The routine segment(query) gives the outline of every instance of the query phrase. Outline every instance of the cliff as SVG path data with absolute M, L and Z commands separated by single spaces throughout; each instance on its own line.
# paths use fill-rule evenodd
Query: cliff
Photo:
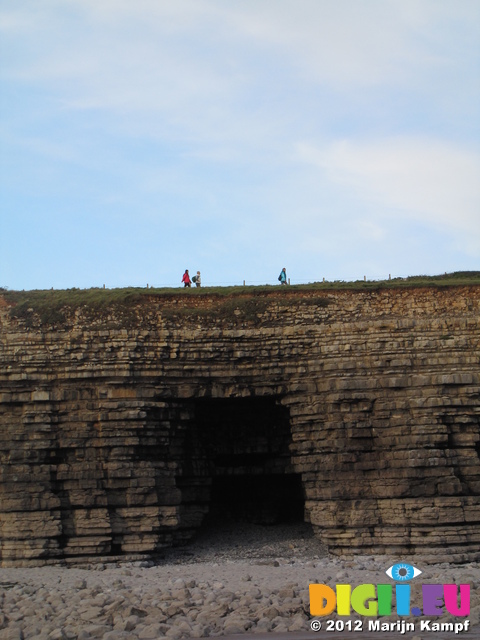
M 85 557 L 144 556 L 190 537 L 209 512 L 269 523 L 301 514 L 333 553 L 419 554 L 427 560 L 460 562 L 480 557 L 480 366 L 480 285 L 406 289 L 302 291 L 281 289 L 227 298 L 195 293 L 146 297 L 126 308 L 64 307 L 60 316 L 47 321 L 33 307 L 17 315 L 11 299 L 0 296 L 0 562 L 3 566 L 75 561 Z

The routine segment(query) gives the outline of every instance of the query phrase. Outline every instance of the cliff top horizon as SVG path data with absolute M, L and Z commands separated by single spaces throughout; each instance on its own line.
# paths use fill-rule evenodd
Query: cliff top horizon
M 458 271 L 431 276 L 427 275 L 416 275 L 404 277 L 398 277 L 381 280 L 374 280 L 364 279 L 352 281 L 342 280 L 328 280 L 289 284 L 288 288 L 297 290 L 320 289 L 366 289 L 390 287 L 399 287 L 445 286 L 473 284 L 480 284 L 480 271 Z M 16 302 L 19 295 L 24 294 L 57 291 L 55 292 L 103 291 L 148 292 L 148 296 L 154 293 L 176 294 L 180 292 L 201 294 L 200 295 L 220 293 L 226 295 L 237 292 L 253 291 L 264 291 L 269 292 L 280 289 L 279 284 L 249 285 L 211 286 L 207 284 L 200 287 L 185 288 L 181 285 L 174 287 L 156 287 L 147 285 L 144 287 L 134 286 L 114 287 L 110 288 L 94 286 L 86 288 L 73 287 L 64 289 L 51 288 L 47 289 L 11 289 L 7 286 L 0 286 L 0 296 L 11 298 L 13 293 Z
M 169 307 L 181 300 L 183 314 L 199 315 L 198 305 L 211 307 L 209 300 L 217 301 L 214 311 L 217 315 L 230 317 L 240 306 L 247 319 L 256 319 L 265 309 L 268 299 L 276 298 L 283 306 L 296 295 L 313 297 L 319 306 L 326 306 L 330 303 L 329 297 L 322 294 L 346 291 L 357 293 L 375 292 L 388 290 L 480 286 L 480 271 L 462 271 L 436 276 L 414 276 L 378 281 L 363 280 L 350 282 L 345 281 L 317 282 L 285 286 L 277 285 L 183 288 L 126 287 L 110 289 L 94 287 L 87 289 L 78 288 L 16 291 L 0 287 L 0 298 L 9 308 L 10 318 L 25 322 L 27 326 L 62 325 L 75 310 L 84 308 L 102 316 L 112 309 L 130 315 L 131 310 L 154 301 L 162 301 Z M 178 315 L 178 310 L 164 308 L 163 315 Z M 205 309 L 203 313 L 212 313 L 212 309 Z

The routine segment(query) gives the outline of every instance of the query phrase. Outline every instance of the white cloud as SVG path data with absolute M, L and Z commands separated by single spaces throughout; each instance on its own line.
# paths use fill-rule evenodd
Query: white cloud
M 20 7 L 11 1 L 11 9 L 0 12 L 8 36 L 16 33 L 21 43 L 28 25 L 28 41 L 21 56 L 13 56 L 9 72 L 26 85 L 46 87 L 64 111 L 87 111 L 108 113 L 107 127 L 116 133 L 184 144 L 182 154 L 207 160 L 250 162 L 273 157 L 287 159 L 287 148 L 302 135 L 302 126 L 328 128 L 338 110 L 350 119 L 362 111 L 375 111 L 369 100 L 357 102 L 356 90 L 363 87 L 412 84 L 427 86 L 425 78 L 432 70 L 443 66 L 458 38 L 443 38 L 433 47 L 424 34 L 444 33 L 445 24 L 459 13 L 465 26 L 472 11 L 467 11 L 462 0 L 454 4 L 440 0 L 390 0 L 357 2 L 350 0 L 302 0 L 301 4 L 287 0 L 248 0 L 226 3 L 222 0 L 101 0 L 45 0 L 40 12 L 34 1 Z M 342 98 L 332 92 L 319 99 L 315 88 L 341 90 Z M 298 88 L 305 92 L 305 101 L 294 99 Z
M 398 86 L 407 82 L 420 84 L 425 73 L 445 65 L 458 47 L 458 38 L 448 35 L 447 27 L 462 17 L 463 39 L 471 42 L 468 17 L 478 27 L 478 10 L 467 11 L 461 1 L 453 3 L 440 0 L 391 0 L 355 2 L 351 0 L 304 0 L 300 3 L 283 0 L 246 1 L 226 3 L 222 0 L 140 0 L 134 3 L 124 0 L 73 0 L 67 3 L 51 0 L 45 3 L 43 12 L 36 11 L 37 33 L 31 34 L 35 60 L 16 68 L 23 78 L 80 82 L 69 97 L 71 106 L 102 107 L 135 110 L 170 106 L 172 111 L 187 100 L 200 109 L 204 101 L 216 100 L 219 107 L 232 107 L 231 102 L 249 86 L 266 79 L 268 73 L 283 74 L 287 81 L 294 76 L 351 93 L 355 87 L 383 84 Z M 0 20 L 12 27 L 29 21 L 28 10 L 15 9 L 0 15 Z M 443 34 L 437 43 L 432 33 Z
M 321 148 L 305 144 L 298 145 L 298 159 L 316 166 L 328 179 L 344 188 L 353 189 L 364 202 L 370 202 L 378 216 L 400 216 L 414 219 L 443 230 L 459 230 L 473 234 L 480 246 L 480 155 L 445 142 L 411 137 L 399 137 L 373 141 L 341 140 Z
M 355 87 L 379 85 L 395 86 L 420 83 L 425 74 L 445 67 L 453 58 L 458 59 L 462 46 L 478 52 L 478 29 L 480 22 L 480 5 L 462 0 L 455 2 L 448 0 L 365 0 L 336 0 L 332 1 L 304 0 L 300 3 L 283 0 L 248 1 L 230 4 L 224 18 L 231 31 L 247 37 L 259 48 L 271 48 L 278 56 L 279 62 L 293 66 L 296 73 L 312 81 L 350 92 Z M 458 37 L 459 28 L 462 33 L 461 43 Z M 218 8 L 222 3 L 211 3 Z

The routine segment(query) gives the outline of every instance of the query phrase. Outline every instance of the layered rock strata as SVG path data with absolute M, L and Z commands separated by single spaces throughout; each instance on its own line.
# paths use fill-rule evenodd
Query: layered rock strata
M 2 566 L 74 561 L 86 557 L 142 557 L 190 537 L 213 507 L 213 495 L 223 491 L 222 506 L 234 490 L 237 501 L 266 522 L 298 507 L 297 478 L 305 517 L 333 553 L 421 554 L 426 559 L 459 562 L 480 557 L 480 366 L 480 286 L 366 291 L 278 291 L 229 299 L 189 292 L 175 296 L 155 297 L 126 311 L 119 309 L 100 314 L 85 307 L 68 311 L 60 324 L 45 324 L 32 310 L 30 318 L 15 318 L 15 309 L 0 299 L 0 557 Z

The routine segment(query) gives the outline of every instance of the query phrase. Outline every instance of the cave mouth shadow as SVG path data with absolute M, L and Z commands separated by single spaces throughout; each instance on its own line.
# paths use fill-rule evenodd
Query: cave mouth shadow
M 215 523 L 245 523 L 269 526 L 302 522 L 304 518 L 304 503 L 303 490 L 300 474 L 246 474 L 226 476 L 214 476 L 212 481 L 209 512 L 205 520 L 206 526 L 211 526 Z
M 304 519 L 305 498 L 301 475 L 295 472 L 291 459 L 292 435 L 288 408 L 281 404 L 281 398 L 277 396 L 249 397 L 237 398 L 199 398 L 194 401 L 193 418 L 184 433 L 182 474 L 177 479 L 177 485 L 193 507 L 204 513 L 197 523 L 196 531 L 238 523 L 267 526 L 282 524 L 302 523 Z

